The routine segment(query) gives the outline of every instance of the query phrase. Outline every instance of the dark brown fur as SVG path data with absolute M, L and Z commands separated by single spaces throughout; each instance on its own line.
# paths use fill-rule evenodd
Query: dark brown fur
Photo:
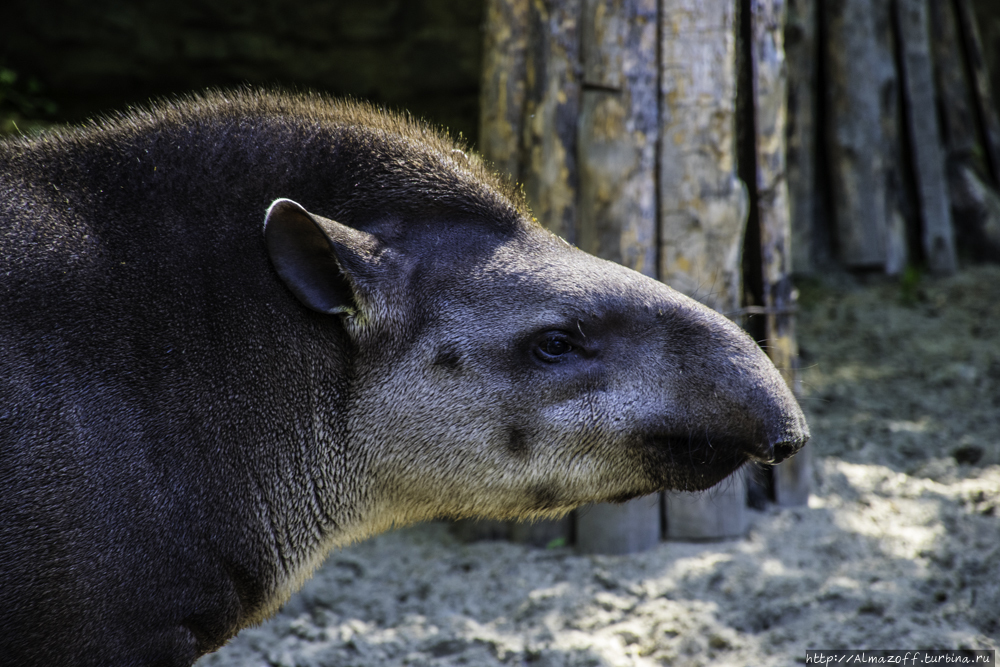
M 662 488 L 706 488 L 749 459 L 772 460 L 776 446 L 792 452 L 809 436 L 802 416 L 779 376 L 756 346 L 728 321 L 663 286 L 572 249 L 537 226 L 513 188 L 426 125 L 363 105 L 309 96 L 240 92 L 193 97 L 44 137 L 0 143 L 0 656 L 18 665 L 187 665 L 275 611 L 331 549 L 393 525 L 438 515 L 537 516 L 560 513 L 585 501 L 628 498 Z

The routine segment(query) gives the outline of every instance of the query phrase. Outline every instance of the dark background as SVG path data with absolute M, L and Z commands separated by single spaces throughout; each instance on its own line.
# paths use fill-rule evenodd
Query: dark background
M 476 0 L 257 0 L 139 0 L 134 2 L 46 0 L 20 0 L 0 13 L 0 65 L 18 77 L 0 84 L 0 108 L 8 116 L 78 122 L 96 114 L 147 102 L 152 98 L 211 88 L 248 84 L 304 88 L 357 97 L 408 110 L 474 140 L 477 126 L 483 3 Z
M 251 84 L 306 88 L 367 99 L 411 112 L 451 129 L 475 143 L 478 120 L 478 99 L 484 6 L 482 0 L 177 0 L 101 1 L 19 0 L 0 13 L 0 65 L 18 78 L 0 80 L 0 113 L 24 119 L 39 118 L 61 122 L 77 122 L 103 112 L 147 102 L 153 98 L 203 89 Z M 1000 0 L 973 0 L 992 78 L 994 99 L 1000 92 Z

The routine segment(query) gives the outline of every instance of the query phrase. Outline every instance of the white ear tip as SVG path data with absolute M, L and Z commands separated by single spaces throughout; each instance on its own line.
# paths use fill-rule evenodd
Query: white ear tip
M 273 201 L 269 207 L 266 215 L 269 216 L 274 212 L 276 208 L 288 208 L 299 211 L 306 214 L 306 210 L 300 204 L 290 199 L 284 198 L 280 198 Z

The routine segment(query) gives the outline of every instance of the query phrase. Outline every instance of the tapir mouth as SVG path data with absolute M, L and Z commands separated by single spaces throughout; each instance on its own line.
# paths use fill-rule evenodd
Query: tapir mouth
M 783 438 L 772 444 L 765 437 L 738 438 L 730 436 L 690 432 L 681 434 L 675 433 L 649 434 L 643 438 L 641 447 L 643 463 L 646 472 L 652 479 L 657 480 L 663 490 L 697 491 L 706 489 L 720 482 L 746 463 L 776 464 L 790 457 L 805 444 L 808 436 Z

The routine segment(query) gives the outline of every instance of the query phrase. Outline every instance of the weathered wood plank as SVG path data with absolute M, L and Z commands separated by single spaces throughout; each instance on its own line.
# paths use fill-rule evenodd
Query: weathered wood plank
M 584 79 L 577 148 L 579 171 L 579 246 L 590 253 L 624 265 L 651 277 L 656 277 L 656 141 L 658 136 L 656 30 L 658 14 L 656 0 L 585 0 L 582 48 Z M 577 549 L 586 553 L 628 553 L 649 549 L 660 541 L 660 502 L 658 494 L 617 505 L 599 504 L 581 508 L 577 513 Z
M 968 0 L 955 0 L 955 5 L 962 31 L 962 40 L 964 44 L 969 67 L 972 73 L 973 84 L 985 147 L 994 186 L 1000 186 L 1000 119 L 992 98 L 989 74 L 985 61 L 982 43 L 975 14 Z
M 649 549 L 659 543 L 661 537 L 660 530 L 661 503 L 659 494 L 635 499 L 621 505 L 603 503 L 585 506 L 577 510 L 576 549 L 582 553 L 619 554 L 635 553 Z
M 619 90 L 622 86 L 624 71 L 624 65 L 626 18 L 622 0 L 584 0 L 582 20 L 582 53 L 584 85 L 604 88 L 610 90 Z
M 758 216 L 760 228 L 762 265 L 768 354 L 791 388 L 795 389 L 797 353 L 794 331 L 792 285 L 790 277 L 791 257 L 791 228 L 785 164 L 787 80 L 783 45 L 785 6 L 783 0 L 755 0 L 751 5 L 751 52 L 756 163 L 756 187 Z
M 751 56 L 753 83 L 757 205 L 760 230 L 767 353 L 794 392 L 799 393 L 798 358 L 794 313 L 794 293 L 791 279 L 792 259 L 792 229 L 786 172 L 787 75 L 784 45 L 786 6 L 784 0 L 755 0 L 751 5 Z M 796 457 L 774 468 L 775 496 L 779 503 L 796 505 L 808 503 L 810 472 L 808 455 Z
M 521 150 L 522 156 L 521 180 L 530 205 L 539 222 L 571 243 L 577 243 L 576 230 L 578 177 L 576 153 L 577 127 L 580 109 L 581 83 L 579 75 L 580 21 L 583 0 L 561 0 L 546 2 L 532 2 L 529 7 L 528 29 L 530 36 L 526 58 L 525 77 L 527 88 Z
M 689 540 L 694 541 L 724 539 L 744 536 L 748 528 L 748 517 L 746 509 L 747 490 L 744 470 L 740 470 L 715 487 L 703 493 L 674 493 L 666 494 L 666 507 L 667 517 L 666 538 L 674 540 Z
M 730 0 L 663 0 L 661 39 L 661 133 L 659 163 L 660 219 L 660 276 L 666 283 L 722 312 L 736 311 L 741 301 L 741 250 L 748 203 L 745 188 L 735 173 L 735 3 Z
M 784 50 L 788 81 L 786 122 L 787 126 L 787 178 L 791 227 L 791 264 L 793 274 L 810 275 L 817 271 L 817 257 L 822 236 L 817 221 L 816 162 L 818 47 L 818 20 L 816 0 L 788 0 Z
M 741 257 L 748 203 L 746 189 L 736 175 L 736 4 L 730 0 L 663 0 L 661 24 L 661 69 L 659 181 L 660 205 L 660 278 L 669 285 L 722 312 L 735 312 L 741 305 Z M 728 482 L 705 494 L 667 493 L 665 499 L 667 536 L 672 539 L 715 539 L 743 533 L 746 492 L 741 483 Z
M 905 109 L 921 225 L 922 244 L 928 267 L 934 274 L 945 275 L 955 273 L 957 261 L 945 171 L 944 154 L 939 133 L 934 82 L 932 69 L 927 0 L 898 0 L 895 6 L 900 46 L 903 86 L 906 102 Z
M 658 125 L 656 110 L 656 0 L 598 0 L 587 5 L 597 5 L 589 22 L 594 27 L 587 31 L 597 43 L 584 45 L 584 71 L 594 78 L 586 79 L 578 131 L 579 199 L 579 246 L 588 252 L 622 264 L 651 277 L 656 277 L 656 211 L 655 174 Z M 613 75 L 607 72 L 607 63 L 617 64 L 619 72 Z
M 929 0 L 929 19 L 932 55 L 939 106 L 941 114 L 942 139 L 950 158 L 969 162 L 987 174 L 988 170 L 978 137 L 976 115 L 973 105 L 973 95 L 965 67 L 962 43 L 952 0 Z
M 974 261 L 1000 261 L 1000 208 L 996 204 L 996 192 L 987 185 L 992 182 L 990 162 L 978 117 L 977 94 L 970 79 L 970 70 L 966 68 L 962 34 L 952 0 L 930 0 L 930 16 L 931 38 L 943 138 L 947 154 L 947 177 L 957 246 Z
M 906 261 L 906 240 L 895 192 L 898 130 L 898 86 L 893 53 L 889 3 L 878 0 L 840 0 L 823 3 L 827 36 L 824 53 L 827 75 L 826 106 L 828 125 L 827 139 L 835 226 L 841 261 L 850 268 L 880 268 L 891 274 L 901 271 Z
M 482 70 L 480 92 L 480 116 L 479 149 L 483 156 L 516 182 L 520 177 L 520 149 L 526 90 L 526 54 L 528 42 L 528 20 L 529 0 L 486 0 Z

